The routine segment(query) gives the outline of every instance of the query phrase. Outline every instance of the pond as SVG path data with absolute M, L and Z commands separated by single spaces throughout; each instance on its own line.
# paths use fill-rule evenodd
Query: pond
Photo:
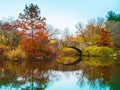
M 71 65 L 64 65 L 60 63 L 56 63 L 55 60 L 41 61 L 30 61 L 18 62 L 0 61 L 0 90 L 120 90 L 120 60 L 108 58 L 107 59 L 103 58 L 98 58 L 94 57 L 96 58 L 82 58 L 82 60 L 78 63 Z

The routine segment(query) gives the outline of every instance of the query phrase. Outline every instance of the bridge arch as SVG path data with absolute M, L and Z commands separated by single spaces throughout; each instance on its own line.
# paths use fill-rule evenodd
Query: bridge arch
M 81 50 L 78 48 L 71 46 L 67 46 L 68 48 L 72 48 L 78 51 L 80 55 L 81 57 L 82 55 L 82 50 Z

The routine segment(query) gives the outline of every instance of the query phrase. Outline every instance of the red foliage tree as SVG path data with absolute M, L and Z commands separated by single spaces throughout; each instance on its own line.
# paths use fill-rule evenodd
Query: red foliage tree
M 22 48 L 23 49 L 25 50 L 28 55 L 28 56 L 33 57 L 38 56 L 45 55 L 45 50 L 46 52 L 45 46 L 47 45 L 48 41 L 48 34 L 47 34 L 45 26 L 46 26 L 45 22 L 45 18 L 41 18 L 40 13 L 40 11 L 37 5 L 30 4 L 28 7 L 27 4 L 24 10 L 24 14 L 20 13 L 19 15 L 18 24 L 19 28 L 17 29 L 19 29 L 19 33 L 18 33 L 21 37 L 21 38 L 20 42 L 19 42 Z
M 108 30 L 106 30 L 103 28 L 101 28 L 99 35 L 100 36 L 98 40 L 97 41 L 97 45 L 100 46 L 109 46 L 107 47 L 111 46 L 111 38 L 109 34 Z

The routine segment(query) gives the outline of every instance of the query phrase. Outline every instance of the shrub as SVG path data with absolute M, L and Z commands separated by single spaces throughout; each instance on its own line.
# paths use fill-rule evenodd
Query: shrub
M 83 49 L 83 53 L 84 55 L 95 56 L 108 57 L 112 54 L 113 54 L 113 49 L 108 47 L 103 46 L 101 47 L 96 46 L 93 46 Z
M 10 48 L 10 47 L 4 45 L 0 45 L 0 57 L 4 57 L 5 53 L 6 52 L 11 49 Z
M 26 56 L 25 52 L 18 48 L 16 50 L 12 50 L 6 53 L 7 58 L 10 60 L 22 60 L 27 59 L 27 54 Z

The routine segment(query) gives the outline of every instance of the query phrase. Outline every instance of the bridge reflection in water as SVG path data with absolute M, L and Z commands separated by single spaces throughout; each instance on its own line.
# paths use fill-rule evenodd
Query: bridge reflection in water
M 82 59 L 82 61 L 78 63 L 71 65 L 66 65 L 60 64 L 55 62 L 55 60 L 41 61 L 24 61 L 20 63 L 18 62 L 14 62 L 14 63 L 7 61 L 1 61 L 0 64 L 0 90 L 62 90 L 87 90 L 120 90 L 120 71 L 120 63 L 118 60 L 116 61 L 112 59 L 107 59 L 105 60 L 101 58 L 89 58 L 86 60 L 87 59 Z

